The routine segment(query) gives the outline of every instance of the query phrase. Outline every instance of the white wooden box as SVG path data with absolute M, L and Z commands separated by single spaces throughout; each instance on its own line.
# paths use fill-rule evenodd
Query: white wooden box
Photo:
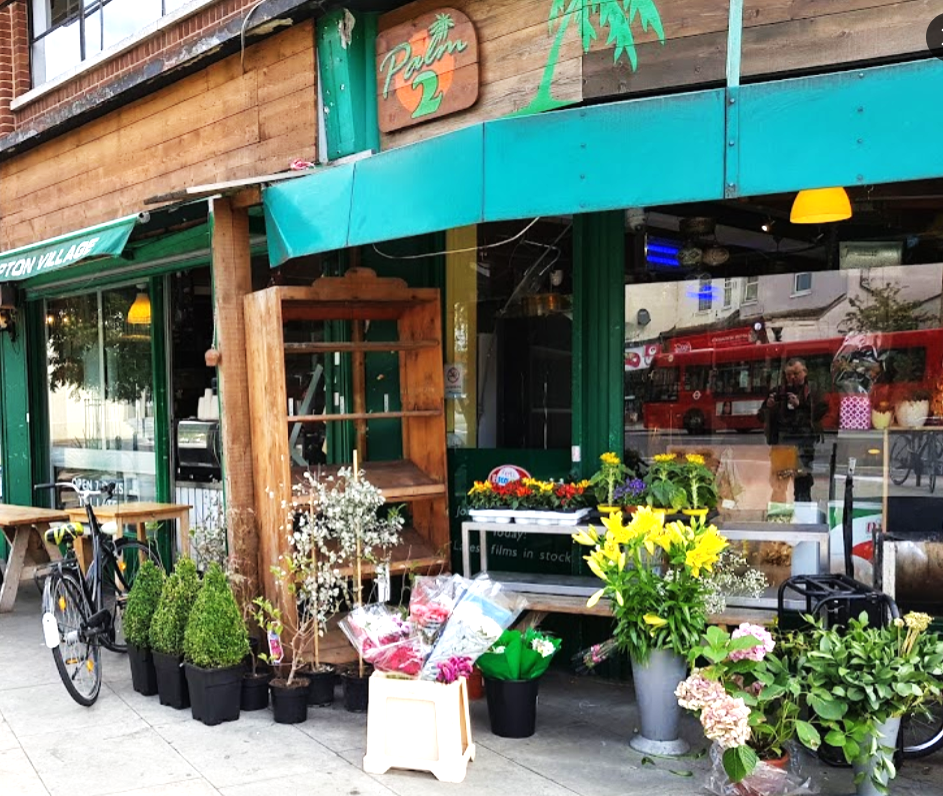
M 399 679 L 380 672 L 374 672 L 370 679 L 367 730 L 367 748 L 362 768 L 366 773 L 381 774 L 392 768 L 429 771 L 442 782 L 461 782 L 465 778 L 468 760 L 474 760 L 475 752 L 470 725 L 467 686 L 464 677 L 449 685 L 428 681 Z

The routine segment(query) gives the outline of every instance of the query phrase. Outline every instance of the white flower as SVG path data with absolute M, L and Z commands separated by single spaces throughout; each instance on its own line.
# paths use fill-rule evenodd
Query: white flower
M 531 648 L 540 654 L 544 658 L 552 656 L 555 651 L 555 646 L 549 640 L 543 639 L 534 639 L 531 644 Z

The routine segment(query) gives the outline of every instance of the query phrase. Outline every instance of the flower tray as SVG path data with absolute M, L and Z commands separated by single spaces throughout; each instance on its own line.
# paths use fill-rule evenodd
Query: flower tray
M 515 512 L 514 519 L 515 523 L 522 524 L 577 526 L 584 517 L 591 513 L 591 509 L 585 508 L 571 511 L 532 510 Z
M 378 671 L 370 677 L 367 725 L 367 750 L 362 762 L 365 773 L 381 774 L 392 768 L 429 771 L 440 781 L 460 783 L 465 778 L 468 762 L 475 757 L 469 714 L 467 685 L 464 677 L 451 684 L 397 678 Z
M 482 523 L 489 523 L 504 524 L 511 523 L 517 515 L 524 513 L 511 509 L 473 509 L 468 511 L 472 521 Z

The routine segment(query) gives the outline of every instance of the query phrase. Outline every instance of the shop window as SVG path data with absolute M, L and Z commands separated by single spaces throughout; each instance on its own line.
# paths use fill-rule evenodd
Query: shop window
M 729 309 L 732 305 L 733 301 L 734 279 L 727 277 L 724 282 L 723 305 L 724 309 Z
M 63 74 L 127 38 L 190 2 L 190 0 L 83 0 L 32 0 L 31 9 L 32 53 L 33 85 L 39 86 Z
M 118 482 L 117 494 L 121 500 L 156 500 L 155 423 L 151 350 L 151 322 L 129 322 L 129 311 L 141 292 L 135 285 L 129 287 L 46 301 L 45 309 L 47 350 L 50 457 L 54 480 L 61 481 L 78 477 L 93 486 L 104 479 Z

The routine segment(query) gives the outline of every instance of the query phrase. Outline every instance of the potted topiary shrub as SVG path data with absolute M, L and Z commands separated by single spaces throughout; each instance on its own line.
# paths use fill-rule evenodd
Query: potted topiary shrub
M 165 580 L 158 605 L 151 623 L 149 637 L 157 678 L 157 686 L 160 703 L 178 709 L 190 707 L 190 701 L 183 664 L 184 633 L 190 613 L 200 589 L 200 584 L 195 562 L 189 558 L 181 558 L 177 563 L 172 574 Z
M 206 572 L 203 583 L 189 616 L 184 636 L 185 667 L 193 717 L 210 726 L 239 718 L 243 661 L 250 652 L 245 624 L 225 574 L 217 563 L 212 563 Z
M 164 579 L 164 572 L 150 560 L 145 560 L 141 565 L 129 594 L 123 618 L 123 627 L 126 640 L 134 690 L 146 696 L 157 694 L 157 682 L 153 659 L 149 645 L 149 634 L 151 622 L 160 600 Z

